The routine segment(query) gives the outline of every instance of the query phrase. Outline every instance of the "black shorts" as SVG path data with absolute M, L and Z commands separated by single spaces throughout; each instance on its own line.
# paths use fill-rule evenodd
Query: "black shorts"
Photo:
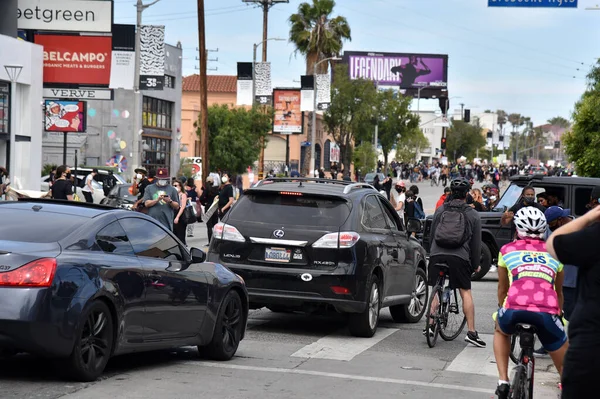
M 456 256 L 441 255 L 437 255 L 430 258 L 429 263 L 428 281 L 430 286 L 434 286 L 438 281 L 440 269 L 435 265 L 440 264 L 447 264 L 449 267 L 450 287 L 454 289 L 454 288 L 470 290 L 471 288 L 471 282 L 472 268 L 470 263 Z

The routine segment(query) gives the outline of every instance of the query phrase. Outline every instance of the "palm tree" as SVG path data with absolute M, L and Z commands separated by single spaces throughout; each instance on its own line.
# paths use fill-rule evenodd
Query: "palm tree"
M 341 16 L 331 17 L 335 4 L 335 0 L 312 0 L 312 4 L 307 2 L 299 4 L 298 13 L 292 15 L 289 19 L 291 26 L 289 39 L 296 47 L 296 52 L 300 52 L 306 59 L 306 74 L 311 76 L 314 72 L 314 65 L 319 61 L 331 57 L 337 56 L 341 53 L 344 40 L 351 40 L 351 31 L 346 18 Z M 317 73 L 322 74 L 327 73 L 329 66 L 327 62 L 323 62 L 318 66 Z
M 512 126 L 513 131 L 512 138 L 515 139 L 514 143 L 511 138 L 511 147 L 515 148 L 517 152 L 517 157 L 516 161 L 519 162 L 518 152 L 519 142 L 519 133 L 518 129 L 523 125 L 523 117 L 517 113 L 513 113 L 507 116 L 508 121 Z

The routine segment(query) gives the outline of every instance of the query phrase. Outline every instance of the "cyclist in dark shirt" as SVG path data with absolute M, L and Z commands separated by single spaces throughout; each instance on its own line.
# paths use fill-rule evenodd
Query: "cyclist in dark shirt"
M 547 242 L 547 249 L 549 253 L 563 263 L 575 265 L 578 267 L 578 278 L 577 282 L 578 296 L 573 312 L 569 321 L 568 333 L 570 346 L 565 357 L 562 378 L 562 399 L 594 398 L 597 390 L 597 383 L 595 379 L 600 375 L 600 333 L 600 260 L 600 246 L 597 241 L 600 234 L 600 206 L 596 206 L 600 198 L 600 187 L 595 187 L 592 193 L 592 203 L 596 204 L 594 208 L 579 218 L 562 226 L 551 235 Z

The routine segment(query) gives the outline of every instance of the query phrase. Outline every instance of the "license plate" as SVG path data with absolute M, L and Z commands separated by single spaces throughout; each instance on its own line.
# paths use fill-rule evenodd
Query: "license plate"
M 278 262 L 282 263 L 286 263 L 290 262 L 291 255 L 291 251 L 284 248 L 265 248 L 265 261 Z

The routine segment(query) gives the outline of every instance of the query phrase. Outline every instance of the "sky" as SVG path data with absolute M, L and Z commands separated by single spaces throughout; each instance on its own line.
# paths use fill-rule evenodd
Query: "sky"
M 338 0 L 333 15 L 346 17 L 351 28 L 352 40 L 345 43 L 344 50 L 355 51 L 447 54 L 449 58 L 448 83 L 451 110 L 460 108 L 460 102 L 474 114 L 498 109 L 530 116 L 537 126 L 556 116 L 571 118 L 574 105 L 587 86 L 585 77 L 600 55 L 600 10 L 585 10 L 586 7 L 596 7 L 600 0 L 578 0 L 579 8 L 572 9 L 487 8 L 487 0 Z M 209 54 L 208 74 L 237 75 L 237 62 L 252 62 L 253 44 L 262 41 L 262 10 L 241 0 L 205 0 L 206 20 L 206 41 Z M 166 42 L 173 45 L 180 41 L 184 50 L 183 69 L 184 76 L 197 73 L 198 40 L 196 0 L 162 0 L 144 11 L 143 24 L 166 25 Z M 273 87 L 299 87 L 300 76 L 305 73 L 305 60 L 287 40 L 289 36 L 289 16 L 297 11 L 300 0 L 289 0 L 288 4 L 276 4 L 269 13 L 269 38 L 282 38 L 286 41 L 268 41 L 268 60 L 272 65 Z M 136 23 L 135 0 L 115 0 L 115 23 Z M 437 100 L 420 100 L 420 110 L 439 110 Z

